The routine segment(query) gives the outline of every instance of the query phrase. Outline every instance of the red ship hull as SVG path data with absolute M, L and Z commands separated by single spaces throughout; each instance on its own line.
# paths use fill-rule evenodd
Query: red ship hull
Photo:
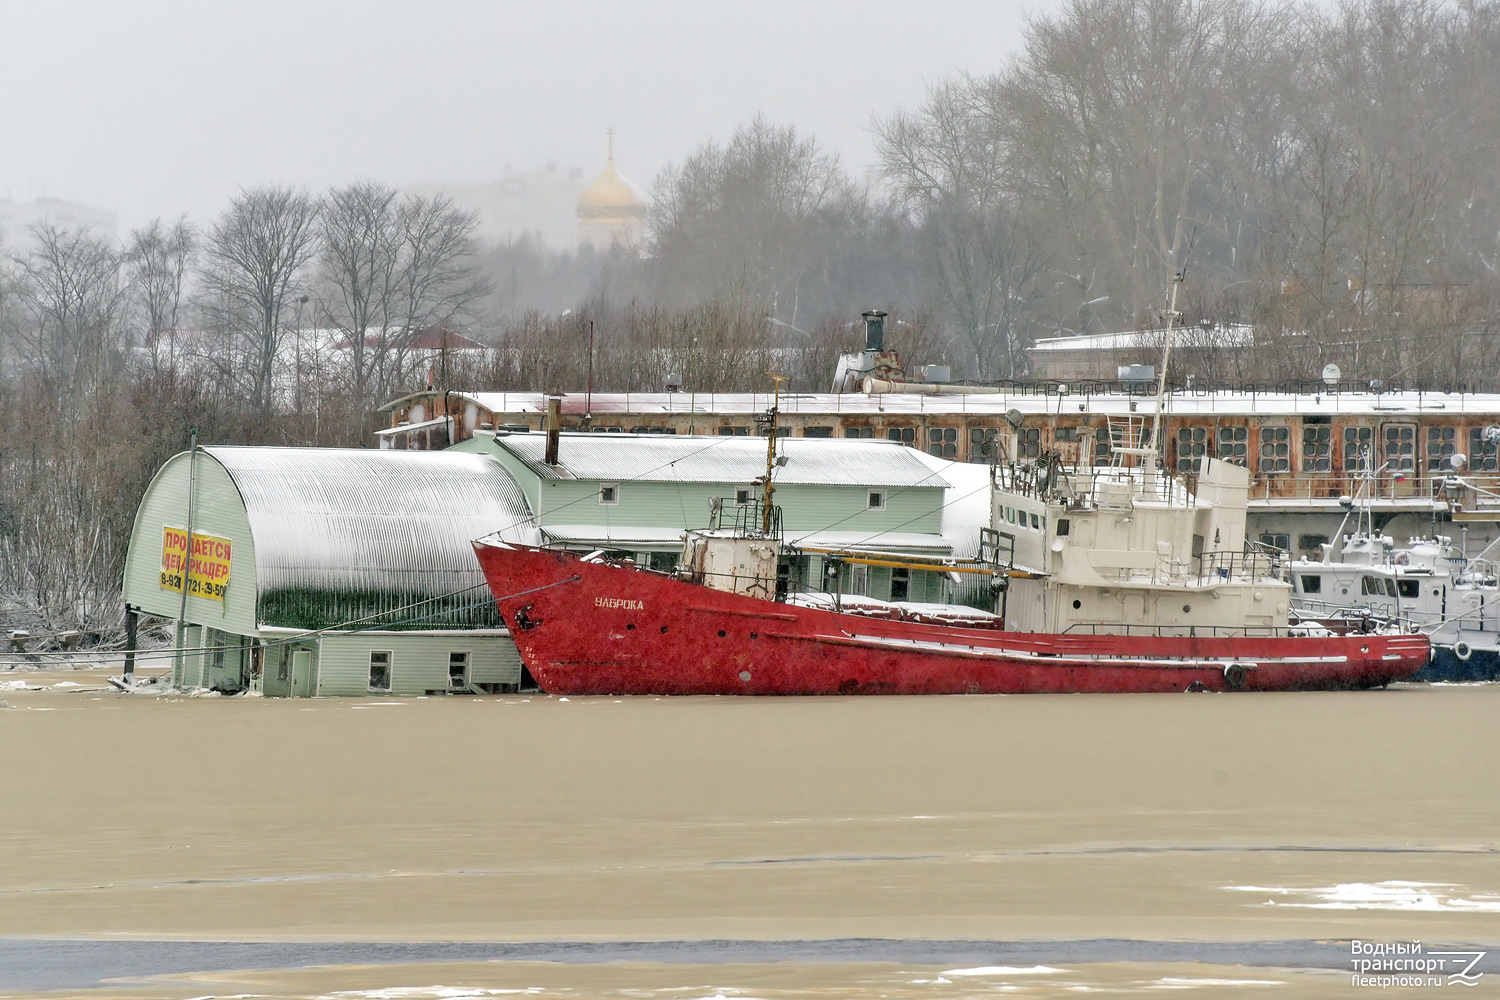
M 780 603 L 718 591 L 647 571 L 584 561 L 570 553 L 506 544 L 476 543 L 477 555 L 526 666 L 543 691 L 556 694 L 765 695 L 1155 692 L 1194 690 L 1295 690 L 1368 688 L 1409 677 L 1429 661 L 1430 645 L 1423 635 L 1304 637 L 1217 636 L 1190 637 L 1022 633 L 877 619 Z

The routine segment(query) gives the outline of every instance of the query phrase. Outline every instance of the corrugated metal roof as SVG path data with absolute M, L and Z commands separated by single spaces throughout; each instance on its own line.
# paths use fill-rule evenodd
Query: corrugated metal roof
M 508 473 L 491 458 L 472 454 L 341 449 L 207 446 L 203 451 L 226 469 L 243 499 L 252 532 L 260 593 L 290 591 L 436 596 L 485 582 L 469 540 L 500 530 L 507 539 L 533 544 L 539 541 L 524 494 Z
M 997 427 L 1009 408 L 1028 415 L 1081 413 L 1096 416 L 1155 412 L 1154 395 L 1086 391 L 1087 381 L 1066 394 L 1031 391 L 929 395 L 917 393 L 814 393 L 782 395 L 781 412 L 803 416 L 992 417 Z M 1500 416 L 1500 393 L 1387 392 L 1383 393 L 1342 391 L 1317 393 L 1181 390 L 1167 393 L 1166 412 L 1176 416 L 1219 415 L 1450 413 Z M 587 404 L 595 416 L 634 415 L 640 424 L 649 424 L 653 415 L 671 414 L 738 417 L 743 425 L 772 404 L 770 393 L 678 393 L 593 393 Z M 514 415 L 546 413 L 546 395 L 539 393 L 479 393 L 458 394 L 493 413 Z M 562 399 L 564 415 L 584 414 L 585 393 L 572 393 Z
M 499 435 L 495 443 L 518 458 L 539 477 L 550 479 L 570 478 L 597 481 L 648 481 L 694 483 L 750 483 L 765 473 L 767 442 L 762 437 L 564 433 L 559 446 L 560 468 L 545 465 L 545 434 Z M 946 488 L 947 484 L 940 474 L 923 463 L 915 450 L 892 442 L 863 439 L 813 439 L 788 437 L 778 441 L 777 451 L 788 460 L 775 471 L 774 482 L 780 485 L 830 485 Z
M 1136 330 L 1055 338 L 1038 339 L 1027 352 L 1088 351 L 1101 351 L 1149 348 L 1160 348 L 1166 336 L 1165 330 Z M 1229 324 L 1206 330 L 1197 327 L 1179 327 L 1173 330 L 1172 339 L 1174 347 L 1189 347 L 1202 344 L 1221 346 L 1245 347 L 1253 345 L 1253 326 L 1238 324 Z

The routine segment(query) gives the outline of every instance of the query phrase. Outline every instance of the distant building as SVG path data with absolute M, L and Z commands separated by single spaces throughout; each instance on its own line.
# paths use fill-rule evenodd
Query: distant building
M 1038 379 L 1113 381 L 1132 377 L 1121 372 L 1121 368 L 1142 365 L 1156 366 L 1160 363 L 1166 335 L 1164 330 L 1138 330 L 1090 335 L 1040 339 L 1027 349 L 1032 376 Z M 1247 325 L 1217 325 L 1210 327 L 1180 327 L 1173 332 L 1174 352 L 1197 352 L 1240 353 L 1253 346 L 1253 329 Z
M 11 253 L 26 253 L 35 246 L 30 231 L 31 226 L 38 223 L 50 224 L 61 229 L 89 229 L 96 235 L 112 240 L 118 237 L 118 224 L 116 212 L 54 198 L 39 198 L 30 202 L 15 202 L 8 199 L 0 199 L 0 248 Z
M 628 247 L 634 245 L 644 233 L 647 205 L 645 197 L 617 171 L 613 156 L 613 133 L 611 129 L 608 157 L 604 170 L 578 196 L 576 207 L 578 246 L 591 246 L 596 251 L 604 252 L 615 246 Z
M 500 180 L 481 182 L 426 182 L 404 186 L 403 193 L 426 197 L 445 195 L 460 208 L 477 212 L 479 225 L 476 235 L 486 242 L 505 242 L 530 234 L 554 250 L 572 250 L 576 244 L 575 202 L 585 187 L 581 168 L 561 169 L 554 163 L 549 163 L 543 170 L 515 173 L 507 167 Z

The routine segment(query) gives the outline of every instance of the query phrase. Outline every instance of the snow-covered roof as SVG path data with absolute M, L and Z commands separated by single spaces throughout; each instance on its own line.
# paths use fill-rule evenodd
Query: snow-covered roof
M 535 544 L 538 538 L 524 494 L 506 471 L 491 458 L 473 454 L 346 449 L 210 446 L 202 450 L 226 469 L 244 502 L 254 542 L 259 591 L 290 589 L 396 592 L 435 597 L 485 582 L 470 540 L 499 530 L 510 540 Z
M 749 483 L 764 475 L 768 453 L 764 437 L 639 434 L 562 433 L 557 467 L 545 464 L 546 434 L 529 433 L 496 436 L 495 445 L 513 455 L 538 476 L 546 479 L 694 483 Z M 778 440 L 777 453 L 787 461 L 776 469 L 774 481 L 781 486 L 790 484 L 944 488 L 947 484 L 938 472 L 925 465 L 915 450 L 893 442 L 869 439 L 816 439 L 787 437 Z
M 1086 414 L 1102 416 L 1154 412 L 1155 394 L 1092 391 L 1089 382 L 1071 385 L 1041 384 L 1032 389 L 1006 388 L 1001 391 L 940 394 L 906 393 L 822 393 L 782 394 L 780 412 L 801 417 L 826 415 L 832 418 L 866 415 L 927 417 L 960 416 L 1001 418 L 1011 408 L 1025 415 Z M 1167 393 L 1165 412 L 1178 416 L 1287 415 L 1373 415 L 1382 417 L 1402 413 L 1500 415 L 1500 393 L 1428 392 L 1320 392 L 1304 393 L 1186 389 Z M 678 393 L 593 393 L 588 399 L 588 411 L 601 418 L 632 414 L 645 424 L 655 415 L 698 415 L 742 418 L 742 423 L 773 405 L 770 393 Z M 496 414 L 537 415 L 546 413 L 547 396 L 542 393 L 478 393 L 452 393 Z M 565 395 L 561 406 L 564 415 L 581 416 L 585 411 L 585 393 Z

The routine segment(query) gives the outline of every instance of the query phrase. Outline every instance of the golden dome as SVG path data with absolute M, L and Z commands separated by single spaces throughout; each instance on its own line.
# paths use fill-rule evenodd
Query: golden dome
M 647 207 L 644 199 L 634 186 L 619 174 L 611 156 L 601 174 L 581 191 L 577 199 L 576 206 L 578 218 L 635 220 L 643 217 Z

